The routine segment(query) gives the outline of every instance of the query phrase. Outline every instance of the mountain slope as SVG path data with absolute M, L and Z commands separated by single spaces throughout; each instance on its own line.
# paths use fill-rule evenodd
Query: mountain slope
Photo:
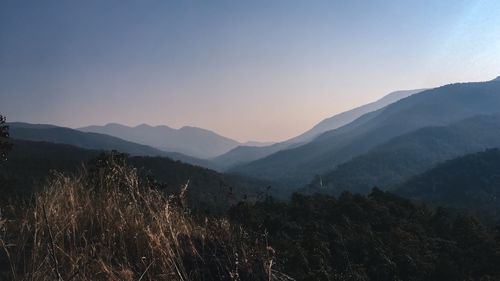
M 237 141 L 221 136 L 211 131 L 194 127 L 183 127 L 179 129 L 175 129 L 165 126 L 157 126 L 155 127 L 144 124 L 134 127 L 130 127 L 118 124 L 108 124 L 104 126 L 91 126 L 78 129 L 85 132 L 102 133 L 126 140 L 151 146 L 169 152 L 176 152 L 194 157 L 206 159 L 215 157 L 228 151 L 239 145 Z
M 495 213 L 497 217 L 500 212 L 500 149 L 491 149 L 479 153 L 471 154 L 445 162 L 430 170 L 409 180 L 398 187 L 396 193 L 406 197 L 427 202 L 432 204 L 464 209 L 480 210 Z
M 253 141 L 248 141 L 244 143 L 243 142 L 242 146 L 250 146 L 261 147 L 270 146 L 276 143 L 274 142 L 269 142 Z
M 28 194 L 38 190 L 43 184 L 46 178 L 50 173 L 51 170 L 62 172 L 74 172 L 80 165 L 98 156 L 101 152 L 97 150 L 88 150 L 69 145 L 46 142 L 38 142 L 13 139 L 13 147 L 8 156 L 8 160 L 0 164 L 0 185 L 2 193 L 7 193 Z
M 208 161 L 194 158 L 177 153 L 168 153 L 148 146 L 127 141 L 108 135 L 96 133 L 88 133 L 68 128 L 54 126 L 52 125 L 20 123 L 9 123 L 10 129 L 10 134 L 13 139 L 50 142 L 55 143 L 72 145 L 81 148 L 97 150 L 115 150 L 133 155 L 170 157 L 170 158 L 188 163 L 205 167 L 215 167 L 212 163 Z
M 297 145 L 290 144 L 286 142 L 279 142 L 281 143 L 276 143 L 269 146 L 257 147 L 259 146 L 239 146 L 235 148 L 224 154 L 210 160 L 225 170 L 230 168 L 263 158 L 267 156 L 282 150 L 288 149 Z
M 367 152 L 372 148 L 400 135 L 428 126 L 442 126 L 480 114 L 491 114 L 500 113 L 500 81 L 495 81 L 484 82 L 453 84 L 425 91 L 403 99 L 375 112 L 369 113 L 349 124 L 321 135 L 308 144 L 292 149 L 282 151 L 232 170 L 233 172 L 265 179 L 272 178 L 286 182 L 292 186 L 296 187 L 306 184 L 317 174 L 321 174 L 329 170 L 333 170 L 336 166 Z
M 491 116 L 477 116 L 446 126 L 426 127 L 395 138 L 346 163 L 340 165 L 335 169 L 316 179 L 312 187 L 323 187 L 323 191 L 337 193 L 347 190 L 353 192 L 367 193 L 375 186 L 385 189 L 402 182 L 431 168 L 441 162 L 463 155 L 481 151 L 488 148 L 500 147 L 500 114 Z
M 423 91 L 426 89 L 418 89 L 416 90 L 409 90 L 393 92 L 376 101 L 333 116 L 322 121 L 306 132 L 285 142 L 288 143 L 305 143 L 310 141 L 321 134 L 328 131 L 333 130 L 350 123 L 365 114 L 371 112 L 375 111 L 409 96 Z
M 13 139 L 14 146 L 10 153 L 7 161 L 0 163 L 0 190 L 3 194 L 10 193 L 28 195 L 40 188 L 52 171 L 65 172 L 74 172 L 84 164 L 96 158 L 101 154 L 100 150 L 85 149 L 70 145 L 45 142 L 32 141 Z M 226 206 L 234 200 L 241 197 L 247 188 L 230 178 L 211 170 L 173 160 L 163 157 L 135 156 L 127 158 L 127 163 L 138 169 L 139 173 L 144 176 L 148 176 L 156 180 L 164 191 L 171 192 L 178 192 L 182 186 L 189 181 L 188 198 L 197 204 L 190 207 L 213 209 Z M 244 194 L 252 195 L 252 192 Z
M 224 154 L 212 160 L 219 165 L 226 168 L 232 167 L 260 159 L 279 151 L 292 148 L 308 142 L 312 140 L 316 137 L 325 132 L 336 129 L 349 123 L 367 113 L 378 110 L 399 100 L 422 91 L 424 89 L 410 90 L 393 92 L 376 101 L 333 116 L 322 121 L 309 130 L 302 134 L 286 141 L 263 147 L 246 146 L 239 146 Z

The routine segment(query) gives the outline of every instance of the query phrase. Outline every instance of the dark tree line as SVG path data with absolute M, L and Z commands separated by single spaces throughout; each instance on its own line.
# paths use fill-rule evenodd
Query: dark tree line
M 269 245 L 276 253 L 276 269 L 286 273 L 299 281 L 312 281 L 405 280 L 450 280 L 500 280 L 500 235 L 498 230 L 481 224 L 474 217 L 452 213 L 442 208 L 434 209 L 418 205 L 395 195 L 375 189 L 368 196 L 345 193 L 338 198 L 326 195 L 305 196 L 298 194 L 293 195 L 290 202 L 279 202 L 271 199 L 253 204 L 242 203 L 234 207 L 229 213 L 231 221 L 242 226 L 259 237 L 264 233 Z
M 12 145 L 10 141 L 9 140 L 9 128 L 7 124 L 6 126 L 6 118 L 2 115 L 0 115 L 0 160 L 6 160 L 7 156 L 7 152 L 11 149 Z

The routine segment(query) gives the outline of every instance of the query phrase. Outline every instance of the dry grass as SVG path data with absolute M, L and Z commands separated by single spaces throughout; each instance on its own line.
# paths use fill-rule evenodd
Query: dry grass
M 135 170 L 120 164 L 114 164 L 92 171 L 85 171 L 73 176 L 56 175 L 50 182 L 46 191 L 36 196 L 33 203 L 24 210 L 20 218 L 8 221 L 0 220 L 2 232 L 0 243 L 4 250 L 2 258 L 9 261 L 8 276 L 13 280 L 206 280 L 268 280 L 275 279 L 271 273 L 272 260 L 265 246 L 257 241 L 250 241 L 244 231 L 229 224 L 226 220 L 216 219 L 194 220 L 178 201 L 183 201 L 165 195 L 140 182 Z

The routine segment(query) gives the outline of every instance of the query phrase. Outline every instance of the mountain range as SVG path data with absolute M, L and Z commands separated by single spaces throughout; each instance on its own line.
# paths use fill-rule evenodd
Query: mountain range
M 74 129 L 43 124 L 33 124 L 17 122 L 9 123 L 10 131 L 10 135 L 13 139 L 35 141 L 41 141 L 61 144 L 65 144 L 86 149 L 97 150 L 104 150 L 106 151 L 115 150 L 135 156 L 160 156 L 169 158 L 191 164 L 211 168 L 215 168 L 213 164 L 206 160 L 200 159 L 174 152 L 166 152 L 149 146 L 128 141 L 109 135 L 97 133 L 84 132 Z
M 90 126 L 77 129 L 86 132 L 105 134 L 125 140 L 150 146 L 168 152 L 175 152 L 198 158 L 207 159 L 212 158 L 227 152 L 241 144 L 232 139 L 217 134 L 211 131 L 195 127 L 186 126 L 179 129 L 174 129 L 167 126 L 152 126 L 144 124 L 133 127 L 126 126 L 114 123 L 112 123 L 102 126 Z
M 211 160 L 219 166 L 226 169 L 263 158 L 279 151 L 296 147 L 312 141 L 316 137 L 325 132 L 336 129 L 353 121 L 365 114 L 382 108 L 399 100 L 420 92 L 425 89 L 418 89 L 416 90 L 409 90 L 393 92 L 376 101 L 333 116 L 323 120 L 309 130 L 300 135 L 285 141 L 266 146 L 257 147 L 247 145 L 243 146 L 239 146 L 224 154 Z
M 145 124 L 134 127 L 129 127 L 118 124 L 85 127 L 78 130 L 43 124 L 9 123 L 12 138 L 18 140 L 41 141 L 70 145 L 91 150 L 116 150 L 135 156 L 159 156 L 221 171 L 227 169 L 228 174 L 259 181 L 274 182 L 284 185 L 291 191 L 305 186 L 325 188 L 330 192 L 336 193 L 346 190 L 357 192 L 367 192 L 375 185 L 387 190 L 412 177 L 422 173 L 449 159 L 489 148 L 500 147 L 500 77 L 491 81 L 451 84 L 432 89 L 394 92 L 377 101 L 334 116 L 321 122 L 310 130 L 290 140 L 270 145 L 254 143 L 261 146 L 239 146 L 238 142 L 206 130 L 192 127 L 173 129 L 166 126 L 150 126 Z M 199 155 L 209 159 L 196 158 L 190 155 Z M 215 157 L 225 151 L 229 152 Z M 188 155 L 178 151 L 186 151 Z
M 283 150 L 253 162 L 231 169 L 231 172 L 264 179 L 272 179 L 287 183 L 292 187 L 299 187 L 310 182 L 315 175 L 323 174 L 334 169 L 339 165 L 348 162 L 353 158 L 365 154 L 375 147 L 389 141 L 394 138 L 425 127 L 434 126 L 446 126 L 459 121 L 479 115 L 500 114 L 500 81 L 496 79 L 488 82 L 462 83 L 452 84 L 428 90 L 409 96 L 376 111 L 368 113 L 348 124 L 334 130 L 329 131 L 319 136 L 309 143 L 290 149 Z
M 49 142 L 14 139 L 12 151 L 10 151 L 8 161 L 0 164 L 0 189 L 4 194 L 25 195 L 31 196 L 34 191 L 39 191 L 52 171 L 64 173 L 74 173 L 85 164 L 90 169 L 95 159 L 101 157 L 102 150 L 86 149 L 72 145 Z M 236 200 L 244 195 L 253 196 L 261 183 L 252 184 L 250 189 L 247 183 L 241 184 L 233 178 L 208 169 L 175 161 L 165 157 L 139 156 L 130 156 L 125 159 L 128 164 L 136 168 L 141 177 L 153 178 L 158 188 L 170 194 L 179 192 L 182 186 L 189 182 L 188 200 L 192 203 L 191 207 L 213 210 L 229 206 L 232 200 Z M 30 125 L 29 127 L 38 127 Z
M 336 115 L 322 121 L 312 128 L 304 133 L 291 139 L 278 143 L 249 141 L 245 143 L 240 143 L 235 140 L 225 137 L 208 130 L 195 127 L 186 126 L 179 129 L 175 129 L 167 126 L 152 126 L 144 124 L 133 127 L 112 123 L 101 126 L 95 125 L 79 128 L 80 131 L 104 134 L 116 137 L 125 140 L 150 146 L 168 152 L 175 152 L 201 159 L 209 159 L 216 166 L 225 169 L 265 157 L 281 150 L 287 149 L 310 141 L 322 133 L 339 127 L 349 123 L 364 114 L 381 108 L 400 99 L 416 93 L 423 90 L 410 90 L 393 92 L 377 101 Z
M 321 187 L 329 193 L 338 194 L 346 190 L 353 192 L 367 193 L 375 186 L 385 190 L 392 189 L 394 185 L 399 184 L 434 167 L 443 162 L 466 154 L 478 152 L 490 148 L 500 147 L 500 115 L 482 115 L 473 117 L 445 126 L 437 126 L 425 127 L 409 133 L 402 135 L 372 149 L 366 153 L 338 166 L 336 169 L 316 178 L 312 185 L 317 188 Z

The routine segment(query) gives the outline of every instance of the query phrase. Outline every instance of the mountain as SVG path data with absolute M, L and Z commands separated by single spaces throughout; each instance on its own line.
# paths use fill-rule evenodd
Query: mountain
M 104 134 L 84 132 L 72 129 L 43 124 L 33 124 L 14 122 L 9 124 L 10 128 L 10 135 L 13 139 L 50 142 L 55 143 L 72 145 L 81 148 L 97 150 L 115 150 L 133 155 L 152 156 L 160 156 L 167 157 L 184 162 L 205 167 L 213 168 L 214 164 L 206 160 L 198 159 L 177 153 L 168 153 L 149 146 L 135 143 Z
M 248 141 L 244 143 L 243 142 L 242 146 L 250 146 L 261 147 L 273 145 L 276 142 L 269 142 L 253 141 Z
M 48 142 L 37 142 L 17 139 L 13 139 L 13 146 L 8 155 L 8 160 L 0 164 L 0 190 L 2 193 L 29 194 L 40 189 L 51 170 L 62 172 L 74 172 L 80 165 L 98 156 L 101 152 L 97 150 L 88 150 L 65 144 L 59 144 Z
M 101 151 L 80 148 L 72 145 L 14 139 L 12 151 L 9 153 L 7 161 L 0 163 L 0 193 L 7 194 L 29 195 L 33 192 L 41 188 L 52 171 L 67 173 L 73 173 L 84 164 L 92 165 L 94 159 L 100 157 Z M 215 209 L 228 206 L 228 204 L 239 198 L 244 194 L 253 195 L 252 191 L 246 192 L 246 186 L 238 183 L 231 178 L 208 169 L 172 160 L 164 157 L 136 156 L 125 158 L 128 164 L 138 169 L 139 174 L 143 176 L 153 178 L 161 189 L 169 193 L 179 191 L 181 187 L 189 181 L 188 194 L 189 201 L 196 203 L 190 207 Z
M 105 134 L 126 140 L 154 147 L 169 152 L 176 152 L 198 158 L 207 159 L 218 156 L 240 145 L 237 141 L 221 136 L 211 131 L 194 127 L 183 127 L 179 129 L 174 129 L 167 126 L 152 126 L 144 124 L 134 127 L 130 127 L 118 124 L 111 123 L 103 126 L 91 126 L 77 129 L 84 132 L 89 132 Z
M 263 158 L 279 151 L 292 148 L 308 142 L 326 131 L 334 130 L 351 122 L 363 115 L 370 112 L 375 111 L 406 97 L 423 91 L 423 89 L 417 90 L 410 90 L 393 92 L 376 101 L 336 115 L 320 122 L 311 129 L 300 135 L 286 141 L 267 146 L 247 145 L 239 146 L 222 155 L 212 160 L 215 163 L 222 167 L 229 168 Z
M 370 150 L 369 152 L 340 165 L 334 170 L 316 178 L 311 187 L 318 188 L 323 192 L 338 194 L 345 190 L 352 192 L 368 193 L 375 186 L 384 189 L 388 189 L 395 185 L 424 172 L 441 162 L 467 154 L 482 151 L 489 148 L 500 147 L 500 114 L 490 116 L 477 116 L 446 126 L 425 127 L 395 138 Z
M 490 149 L 485 151 L 460 157 L 443 163 L 432 169 L 420 175 L 414 177 L 402 184 L 396 189 L 396 193 L 406 197 L 436 205 L 451 207 L 455 208 L 482 211 L 484 216 L 488 212 L 499 218 L 500 210 L 500 149 Z
M 386 142 L 391 139 L 421 128 L 431 126 L 445 126 L 458 121 L 481 114 L 486 115 L 500 113 L 500 81 L 495 81 L 484 82 L 452 84 L 424 91 L 405 98 L 376 111 L 366 114 L 352 122 L 335 130 L 329 131 L 319 136 L 309 143 L 295 148 L 281 151 L 256 161 L 234 168 L 230 172 L 266 179 L 282 180 L 292 187 L 299 187 L 305 185 L 316 175 L 332 170 L 337 166 L 365 153 L 373 148 Z
M 255 254 L 262 252 L 269 258 L 269 252 L 279 253 L 281 262 L 276 265 L 275 280 L 498 280 L 500 273 L 498 262 L 500 258 L 498 232 L 493 225 L 485 225 L 470 216 L 459 216 L 442 209 L 435 210 L 401 197 L 375 189 L 369 196 L 345 193 L 337 198 L 325 195 L 305 196 L 296 194 L 285 202 L 271 199 L 231 203 L 241 191 L 238 187 L 233 188 L 222 174 L 158 157 L 133 157 L 125 160 L 136 168 L 141 178 L 163 176 L 155 186 L 179 192 L 180 186 L 191 180 L 187 191 L 188 209 L 182 209 L 185 213 L 192 214 L 192 221 L 201 223 L 192 227 L 182 217 L 172 224 L 174 232 L 177 226 L 197 231 L 204 235 L 214 235 L 206 243 L 202 240 L 180 238 L 179 242 L 197 256 L 199 252 L 228 252 L 231 258 L 239 257 L 255 259 Z M 10 204 L 2 204 L 3 226 L 2 238 L 17 257 L 32 256 L 30 244 L 34 236 L 44 235 L 38 244 L 48 243 L 52 232 L 43 229 L 53 229 L 61 253 L 66 242 L 74 237 L 89 249 L 88 260 L 96 260 L 94 249 L 104 245 L 123 248 L 121 237 L 131 237 L 126 242 L 142 246 L 135 232 L 150 235 L 148 227 L 155 228 L 152 214 L 165 215 L 170 209 L 178 206 L 174 200 L 169 199 L 168 209 L 161 212 L 143 214 L 133 210 L 136 200 L 144 210 L 154 206 L 164 207 L 167 199 L 149 196 L 146 189 L 131 195 L 139 195 L 138 199 L 120 192 L 123 188 L 111 189 L 114 196 L 99 196 L 104 193 L 84 193 L 87 199 L 78 200 L 84 196 L 67 198 L 60 194 L 82 195 L 82 193 L 66 192 L 67 185 L 84 182 L 88 188 L 96 170 L 92 160 L 99 152 L 59 144 L 16 140 L 8 162 L 0 163 L 0 183 L 1 193 L 0 202 L 8 200 Z M 49 228 L 46 224 L 50 221 L 44 218 L 42 204 L 36 209 L 30 209 L 33 198 L 20 201 L 15 200 L 7 193 L 20 186 L 18 180 L 24 180 L 29 187 L 43 182 L 46 175 L 54 168 L 66 172 L 74 171 L 82 162 L 88 162 L 87 176 L 76 180 L 55 182 L 53 192 L 38 197 L 38 203 L 50 202 L 51 210 L 69 210 L 70 212 L 51 212 L 51 222 L 58 221 Z M 106 222 L 115 220 L 130 221 L 133 225 L 115 242 L 95 240 L 107 230 L 113 238 L 123 227 L 109 228 L 106 223 L 86 239 L 81 238 L 94 220 L 88 220 L 88 209 L 93 209 L 92 214 L 106 215 Z M 235 244 L 261 245 L 262 233 L 267 233 L 261 248 L 234 255 Z M 0 269 L 1 280 L 10 280 L 9 257 L 3 257 Z M 215 260 L 215 274 L 230 277 L 223 280 L 235 280 L 228 274 L 220 274 L 220 259 L 205 253 L 202 257 Z M 236 232 L 206 231 L 201 227 L 212 224 L 232 229 Z M 181 265 L 191 265 L 198 263 L 190 256 L 180 258 Z M 144 261 L 134 248 L 122 254 Z M 93 212 L 100 206 L 109 206 L 114 199 L 121 203 L 102 210 L 110 212 Z M 221 208 L 214 218 L 204 212 L 214 206 Z M 53 280 L 53 268 L 49 267 L 41 273 L 48 272 L 44 280 Z M 72 237 L 64 234 L 73 226 L 78 229 Z M 51 196 L 59 196 L 62 202 L 55 205 Z M 240 278 L 237 280 L 268 280 L 268 278 Z M 87 259 L 86 251 L 78 249 L 80 257 Z M 135 277 L 143 273 L 147 265 L 143 264 Z M 27 219 L 39 217 L 43 217 L 35 224 Z M 33 230 L 33 232 L 19 234 L 19 229 Z M 41 257 L 50 256 L 45 246 Z M 146 200 L 143 195 L 163 201 Z M 130 275 L 114 279 L 128 280 Z M 263 265 L 269 259 L 256 261 Z M 120 276 L 122 269 L 118 268 L 116 276 Z M 70 224 L 75 215 L 77 223 Z M 491 165 L 480 165 L 480 170 Z M 111 248 L 103 253 L 113 253 Z M 226 242 L 219 242 L 231 235 Z M 118 187 L 128 187 L 125 183 Z M 287 274 L 277 275 L 280 271 Z M 214 278 L 205 280 L 221 280 Z
M 10 127 L 14 127 L 20 129 L 48 129 L 59 128 L 58 126 L 47 124 L 35 124 L 20 122 L 11 122 L 8 124 Z
M 277 152 L 283 150 L 288 149 L 296 145 L 285 142 L 279 142 L 281 143 L 276 143 L 269 146 L 239 146 L 233 149 L 226 153 L 215 158 L 210 160 L 224 170 L 253 161 L 260 159 Z
M 367 113 L 375 111 L 409 96 L 423 91 L 426 89 L 419 89 L 415 90 L 409 90 L 393 92 L 376 101 L 353 109 L 333 116 L 322 121 L 309 130 L 302 134 L 287 141 L 287 143 L 306 143 L 325 132 L 336 129 L 349 123 L 350 123 L 363 115 Z

